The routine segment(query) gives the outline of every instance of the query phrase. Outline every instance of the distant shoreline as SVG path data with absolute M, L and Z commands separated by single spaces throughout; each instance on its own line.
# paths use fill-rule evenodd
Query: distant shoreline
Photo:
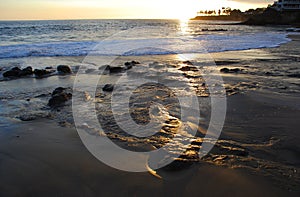
M 230 13 L 229 15 L 222 15 L 216 16 L 218 15 L 208 16 L 197 16 L 189 20 L 197 20 L 228 21 L 239 21 L 241 25 L 251 25 L 258 26 L 275 25 L 273 26 L 280 25 L 287 25 L 291 26 L 298 27 L 300 26 L 300 12 L 298 11 L 285 11 L 283 12 L 277 11 L 271 8 L 267 8 L 265 9 L 260 9 L 261 12 L 254 13 L 250 14 L 248 14 L 245 12 L 238 11 Z
M 189 19 L 192 20 L 208 20 L 223 21 L 236 21 L 243 22 L 247 20 L 247 18 L 245 17 L 235 17 L 228 15 L 222 15 L 218 16 L 197 16 L 193 18 Z

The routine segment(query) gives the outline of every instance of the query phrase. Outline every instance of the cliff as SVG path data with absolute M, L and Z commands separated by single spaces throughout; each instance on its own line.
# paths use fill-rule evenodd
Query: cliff
M 296 25 L 296 26 L 300 25 L 300 11 L 288 11 L 280 12 L 270 8 L 268 8 L 261 14 L 255 15 L 250 17 L 249 19 L 242 23 L 242 24 L 249 25 Z

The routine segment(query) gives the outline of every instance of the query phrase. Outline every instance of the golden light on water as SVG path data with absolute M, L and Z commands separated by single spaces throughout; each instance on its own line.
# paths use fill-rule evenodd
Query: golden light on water
M 189 19 L 180 19 L 179 21 L 180 25 L 180 29 L 182 34 L 187 34 L 189 30 Z

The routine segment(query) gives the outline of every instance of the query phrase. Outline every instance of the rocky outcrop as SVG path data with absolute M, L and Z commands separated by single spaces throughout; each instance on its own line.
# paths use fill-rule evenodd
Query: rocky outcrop
M 31 75 L 33 74 L 32 67 L 28 66 L 30 67 L 27 67 L 23 69 L 21 69 L 17 67 L 15 67 L 10 70 L 3 73 L 3 77 L 14 78 L 18 78 L 26 76 Z
M 48 103 L 48 106 L 52 107 L 50 108 L 55 108 L 61 106 L 63 106 L 66 102 L 72 98 L 72 90 L 69 88 L 58 87 L 53 91 L 50 99 Z
M 110 72 L 108 73 L 112 73 L 110 74 L 125 72 L 125 71 L 130 69 L 134 66 L 141 63 L 137 62 L 138 61 L 132 61 L 130 62 L 126 62 L 125 61 L 124 66 L 113 66 L 107 65 L 105 69 L 106 70 Z
M 126 69 L 124 67 L 118 66 L 107 66 L 106 69 L 107 71 L 108 69 L 109 73 L 117 73 L 124 72 Z
M 124 63 L 126 70 L 127 68 L 127 70 L 132 68 L 134 66 L 138 64 L 139 64 L 141 63 L 136 61 L 132 61 L 130 62 L 125 62 L 125 65 Z
M 112 92 L 114 88 L 113 84 L 107 84 L 101 89 L 104 91 L 108 92 Z
M 182 67 L 178 70 L 185 71 L 194 71 L 195 72 L 199 71 L 196 67 L 192 66 L 184 66 Z
M 241 69 L 237 68 L 230 69 L 228 68 L 224 68 L 220 69 L 220 72 L 225 73 L 237 73 L 241 72 Z
M 71 70 L 70 66 L 66 65 L 59 65 L 58 67 L 57 65 L 57 70 L 59 74 L 71 74 L 72 72 L 72 68 Z
M 35 69 L 34 72 L 35 76 L 39 78 L 47 76 L 53 72 L 48 70 L 42 69 Z
M 251 16 L 246 22 L 245 22 L 241 24 L 250 25 L 263 25 L 261 26 L 268 25 L 293 25 L 300 24 L 300 12 L 298 11 L 290 11 L 280 12 L 275 10 L 271 8 L 267 8 L 262 14 Z

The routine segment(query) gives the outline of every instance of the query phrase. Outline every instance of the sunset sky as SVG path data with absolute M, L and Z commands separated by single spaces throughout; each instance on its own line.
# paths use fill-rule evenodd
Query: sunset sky
M 35 19 L 92 19 L 105 18 L 109 19 L 136 18 L 149 18 L 153 19 L 158 18 L 176 18 L 180 19 L 193 17 L 199 9 L 218 9 L 225 6 L 226 7 L 237 8 L 243 10 L 251 8 L 264 7 L 273 2 L 273 0 L 0 0 L 0 20 Z

